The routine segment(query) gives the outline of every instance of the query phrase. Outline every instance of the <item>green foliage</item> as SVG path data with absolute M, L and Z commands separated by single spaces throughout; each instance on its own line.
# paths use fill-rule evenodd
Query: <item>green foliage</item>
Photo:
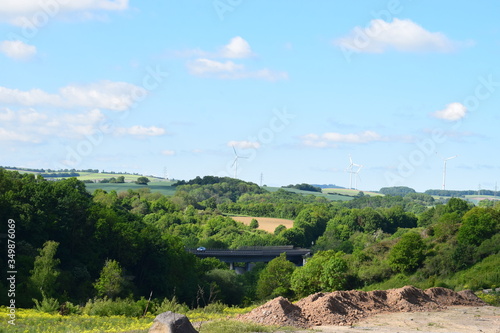
M 215 313 L 220 314 L 224 313 L 224 312 L 227 307 L 228 306 L 220 301 L 216 301 L 216 302 L 211 303 L 206 306 L 203 308 L 203 312 L 208 313 L 214 314 Z
M 477 290 L 500 287 L 500 253 L 489 256 L 478 263 L 465 270 L 456 272 L 453 276 L 444 281 L 458 290 L 467 289 Z
M 424 252 L 425 246 L 420 235 L 412 232 L 403 235 L 400 240 L 391 250 L 389 254 L 389 264 L 396 272 L 409 273 L 415 271 L 421 264 L 425 258 Z
M 40 301 L 36 299 L 33 299 L 34 304 L 35 302 L 35 307 L 38 311 L 48 313 L 57 313 L 59 310 L 59 304 L 58 300 L 54 298 L 49 298 L 43 291 L 42 294 L 42 300 Z
M 254 229 L 258 229 L 259 228 L 259 224 L 258 220 L 254 219 L 252 219 L 249 225 L 250 227 L 250 228 Z
M 340 290 L 344 289 L 346 285 L 347 279 L 346 273 L 348 268 L 342 252 L 338 252 L 337 254 L 326 261 L 323 267 L 323 271 L 320 277 L 320 282 L 324 290 L 331 291 Z
M 281 234 L 285 229 L 286 231 L 286 227 L 283 225 L 281 224 L 277 226 L 274 231 L 274 235 L 277 236 Z
M 227 269 L 227 265 L 213 258 L 201 260 L 184 249 L 198 247 L 235 249 L 242 246 L 289 245 L 313 247 L 314 255 L 304 267 L 296 269 L 289 277 L 289 288 L 275 287 L 270 294 L 293 295 L 290 289 L 304 296 L 316 291 L 349 288 L 393 287 L 411 283 L 417 286 L 447 285 L 459 289 L 465 286 L 481 288 L 500 284 L 496 267 L 500 243 L 499 224 L 500 204 L 490 208 L 473 207 L 464 200 L 453 198 L 440 205 L 429 194 L 411 193 L 401 196 L 358 197 L 348 202 L 330 202 L 312 195 L 303 195 L 282 189 L 272 192 L 253 184 L 230 178 L 206 177 L 179 184 L 175 195 L 167 196 L 152 192 L 148 187 L 132 184 L 133 189 L 121 191 L 119 184 L 112 184 L 117 191 L 96 190 L 91 197 L 83 183 L 73 178 L 60 181 L 46 181 L 41 177 L 0 170 L 0 220 L 16 219 L 16 265 L 19 273 L 15 282 L 26 292 L 20 293 L 15 305 L 32 306 L 32 298 L 41 299 L 40 287 L 49 298 L 61 295 L 59 300 L 83 304 L 95 294 L 94 283 L 100 279 L 105 260 L 112 257 L 128 277 L 121 293 L 107 293 L 100 287 L 99 295 L 109 295 L 105 303 L 102 298 L 95 307 L 105 309 L 110 297 L 130 294 L 130 300 L 119 300 L 123 309 L 109 312 L 124 313 L 126 307 L 144 310 L 148 300 L 134 300 L 153 291 L 157 300 L 152 300 L 149 309 L 158 308 L 165 299 L 173 300 L 182 307 L 198 307 L 219 301 L 236 305 L 249 304 L 259 299 L 256 292 L 263 263 L 239 277 Z M 277 217 L 294 219 L 294 227 L 287 229 L 281 225 L 272 233 L 250 227 L 226 217 L 222 213 Z M 402 245 L 405 238 L 416 233 L 422 236 L 416 247 Z M 41 252 L 48 239 L 59 244 L 52 256 L 48 251 Z M 60 312 L 78 311 L 78 307 L 64 304 Z M 402 254 L 405 248 L 414 251 L 408 256 Z M 341 250 L 348 255 L 334 255 Z M 177 306 L 165 303 L 165 308 Z M 50 273 L 41 273 L 48 267 Z M 56 282 L 50 283 L 43 276 Z
M 500 306 L 500 292 L 496 291 L 497 292 L 488 292 L 490 293 L 480 292 L 476 293 L 477 296 L 481 299 L 488 304 L 492 306 Z
M 404 195 L 415 193 L 415 190 L 411 188 L 403 186 L 397 186 L 393 187 L 384 187 L 379 190 L 379 192 L 385 195 L 398 196 L 406 196 Z
M 201 325 L 199 329 L 199 333 L 231 333 L 238 332 L 242 333 L 259 332 L 277 332 L 277 327 L 266 326 L 254 323 L 245 322 L 234 320 L 216 320 L 218 321 L 209 322 Z M 279 328 L 280 331 L 285 332 L 290 331 L 285 328 Z
M 316 187 L 312 185 L 304 183 L 300 184 L 292 185 L 292 184 L 285 186 L 281 186 L 284 188 L 292 188 L 305 191 L 320 192 L 322 192 L 322 190 L 320 187 Z
M 69 302 L 64 302 L 59 308 L 59 314 L 64 315 L 78 315 L 82 314 L 82 310 L 80 306 L 78 305 L 76 305 L 68 301 Z
M 205 303 L 212 303 L 213 300 L 218 300 L 225 304 L 234 305 L 240 304 L 244 295 L 244 289 L 242 284 L 235 271 L 227 269 L 213 269 L 205 274 L 205 279 L 211 289 L 209 292 L 214 296 Z
M 458 232 L 458 241 L 466 244 L 477 245 L 481 244 L 485 240 L 489 238 L 500 230 L 500 212 L 491 208 L 485 208 L 475 207 L 466 213 L 463 217 L 463 222 Z
M 293 273 L 291 279 L 291 289 L 295 292 L 298 297 L 303 297 L 321 291 L 328 291 L 341 290 L 345 288 L 347 280 L 347 262 L 345 261 L 343 252 L 335 252 L 330 250 L 328 251 L 319 251 L 302 267 L 297 268 Z
M 179 302 L 176 296 L 175 296 L 171 299 L 165 298 L 160 302 L 162 303 L 157 304 L 152 307 L 151 312 L 156 315 L 157 315 L 164 312 L 170 311 L 176 313 L 182 314 L 186 314 L 189 310 L 189 308 L 186 304 L 180 303 Z
M 280 256 L 270 261 L 265 268 L 261 272 L 257 284 L 256 294 L 259 299 L 273 298 L 277 296 L 281 296 L 288 297 L 292 296 L 290 277 L 296 268 L 294 264 L 286 259 L 286 253 L 282 253 Z
M 136 181 L 134 182 L 137 184 L 143 185 L 147 185 L 150 181 L 149 178 L 145 177 L 141 176 L 143 177 L 138 177 Z
M 109 298 L 113 298 L 120 294 L 123 289 L 125 282 L 125 280 L 122 275 L 122 269 L 119 263 L 115 260 L 106 260 L 104 266 L 101 271 L 99 279 L 93 284 L 95 288 L 98 296 L 101 297 L 105 296 Z
M 136 302 L 130 298 L 124 299 L 116 298 L 118 299 L 112 300 L 106 297 L 102 298 L 89 299 L 82 310 L 83 313 L 90 316 L 116 316 L 139 317 L 144 314 L 144 310 L 140 302 Z
M 60 273 L 57 268 L 61 260 L 54 258 L 58 247 L 60 243 L 53 241 L 48 241 L 44 243 L 43 249 L 39 249 L 39 255 L 35 258 L 33 270 L 31 272 L 31 281 L 36 290 L 40 290 L 44 296 L 45 301 L 45 295 L 50 297 L 55 293 L 56 281 Z

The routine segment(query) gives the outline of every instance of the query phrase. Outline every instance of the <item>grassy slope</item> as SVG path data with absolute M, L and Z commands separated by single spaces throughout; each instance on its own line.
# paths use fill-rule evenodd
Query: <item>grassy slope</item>
M 326 198 L 333 201 L 346 201 L 351 200 L 354 198 L 352 197 L 333 194 L 333 195 L 326 193 L 322 192 L 324 193 L 309 191 L 305 191 L 291 188 L 271 187 L 265 187 L 265 189 L 271 192 L 274 192 L 279 190 L 280 189 L 284 189 L 284 190 L 304 195 L 313 195 Z
M 328 188 L 327 188 L 323 189 L 324 194 L 325 193 L 335 193 L 350 196 L 354 196 L 358 195 L 359 192 L 363 192 L 365 195 L 374 196 L 383 196 L 383 194 L 379 193 L 372 192 L 366 191 L 362 191 L 351 189 Z
M 135 190 L 145 188 L 149 188 L 153 192 L 159 192 L 162 194 L 170 196 L 175 194 L 175 187 L 171 186 L 173 182 L 151 182 L 147 185 L 140 185 L 133 183 L 124 183 L 120 184 L 114 183 L 85 183 L 86 187 L 89 192 L 92 193 L 97 189 L 102 189 L 108 192 L 112 191 L 121 192 L 126 191 L 129 189 Z

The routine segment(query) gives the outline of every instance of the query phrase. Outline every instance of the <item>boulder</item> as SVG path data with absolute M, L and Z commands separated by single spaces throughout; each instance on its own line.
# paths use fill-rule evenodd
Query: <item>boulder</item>
M 159 314 L 156 318 L 155 317 L 153 324 L 148 332 L 151 333 L 198 333 L 194 328 L 187 317 L 185 315 L 174 313 L 170 311 Z

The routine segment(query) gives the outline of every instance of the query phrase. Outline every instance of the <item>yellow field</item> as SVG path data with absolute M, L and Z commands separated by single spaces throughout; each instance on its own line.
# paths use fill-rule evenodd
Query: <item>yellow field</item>
M 284 225 L 287 229 L 293 227 L 293 220 L 283 219 L 278 218 L 260 217 L 237 216 L 231 216 L 235 220 L 241 222 L 247 225 L 249 225 L 252 219 L 256 219 L 259 223 L 259 227 L 258 229 L 267 231 L 273 233 L 276 228 L 280 225 Z

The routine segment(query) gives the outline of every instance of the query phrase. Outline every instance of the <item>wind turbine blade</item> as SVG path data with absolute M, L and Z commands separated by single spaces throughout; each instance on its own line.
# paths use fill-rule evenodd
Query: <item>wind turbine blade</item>
M 239 157 L 237 156 L 236 156 L 231 166 L 232 167 L 236 164 Z
M 235 155 L 238 156 L 235 148 L 234 145 L 232 147 Z

